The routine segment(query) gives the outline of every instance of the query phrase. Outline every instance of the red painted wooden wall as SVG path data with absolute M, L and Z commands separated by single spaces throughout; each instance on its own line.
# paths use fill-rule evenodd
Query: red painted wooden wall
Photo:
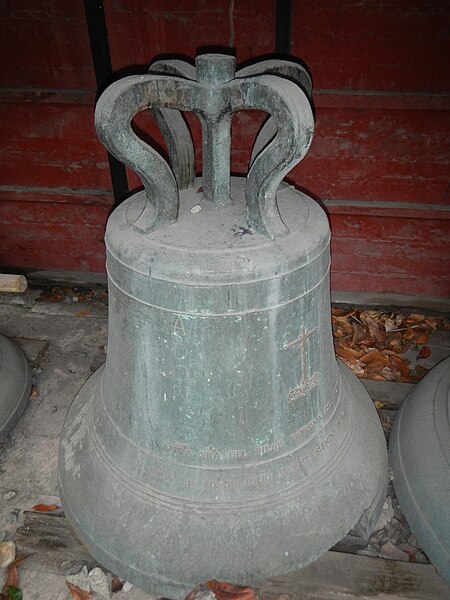
M 332 227 L 332 283 L 333 289 L 440 296 L 450 296 L 450 221 L 449 194 L 450 118 L 449 9 L 447 0 L 293 0 L 292 54 L 305 62 L 313 75 L 317 133 L 308 156 L 290 174 L 291 181 L 325 203 Z M 64 0 L 2 0 L 0 47 L 1 52 L 0 129 L 2 133 L 0 160 L 0 266 L 89 271 L 104 270 L 104 225 L 113 203 L 106 152 L 96 138 L 92 120 L 96 88 L 83 3 Z M 104 0 L 113 69 L 142 70 L 157 54 L 178 53 L 194 58 L 199 47 L 234 45 L 239 62 L 275 51 L 275 0 L 235 0 L 230 27 L 229 0 Z M 235 118 L 239 120 L 232 158 L 234 172 L 245 172 L 252 142 L 260 120 L 257 114 L 244 113 Z M 140 184 L 135 175 L 129 174 L 130 188 Z

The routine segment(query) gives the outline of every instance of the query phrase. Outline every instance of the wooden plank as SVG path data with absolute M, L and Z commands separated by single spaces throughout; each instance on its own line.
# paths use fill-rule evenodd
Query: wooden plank
M 313 73 L 315 88 L 435 91 L 447 92 L 448 88 L 449 59 L 448 46 L 448 0 L 429 0 L 425 2 L 411 2 L 407 0 L 362 0 L 324 0 L 318 1 L 311 0 L 304 2 L 293 2 L 292 43 L 292 54 L 301 58 Z
M 354 109 L 365 110 L 369 109 L 384 110 L 423 110 L 450 111 L 450 96 L 445 93 L 391 92 L 376 90 L 353 90 L 313 89 L 313 101 L 316 109 L 328 108 L 343 109 Z M 1 87 L 0 92 L 0 103 L 27 103 L 72 104 L 87 104 L 94 107 L 96 100 L 96 89 L 46 88 L 11 88 Z M 135 69 L 139 72 L 144 69 Z
M 96 90 L 85 90 L 53 88 L 0 88 L 0 103 L 34 103 L 63 104 L 86 104 L 90 106 L 94 106 L 96 101 Z
M 2 201 L 0 205 L 0 264 L 11 267 L 44 268 L 59 270 L 89 271 L 100 272 L 105 270 L 104 228 L 110 208 L 106 206 L 56 203 L 10 202 Z
M 323 205 L 328 215 L 332 215 L 336 214 L 384 217 L 395 218 L 405 218 L 406 214 L 415 219 L 428 219 L 450 220 L 450 206 L 443 204 L 409 203 L 405 202 L 385 201 L 355 200 L 323 200 Z
M 0 126 L 4 132 L 4 142 L 0 158 L 0 174 L 2 185 L 13 186 L 40 186 L 61 188 L 104 189 L 110 188 L 110 177 L 106 151 L 97 138 L 94 123 L 94 106 L 36 103 L 0 103 Z
M 67 520 L 62 516 L 29 511 L 24 511 L 24 523 L 16 530 L 15 539 L 19 554 L 32 554 L 27 560 L 26 566 L 30 569 L 44 570 L 50 573 L 59 574 L 66 574 L 79 571 L 85 563 L 90 569 L 98 564 L 92 557 L 75 535 Z
M 328 552 L 306 568 L 285 576 L 270 579 L 259 588 L 264 599 L 274 598 L 279 594 L 287 594 L 293 598 L 304 600 L 319 600 L 336 599 L 336 593 L 341 600 L 357 598 L 362 599 L 443 600 L 448 597 L 448 587 L 431 565 L 414 564 L 336 552 Z M 20 553 L 33 553 L 27 560 L 26 568 L 57 574 L 67 574 L 87 563 L 90 569 L 96 564 L 82 544 L 78 541 L 66 519 L 62 516 L 26 511 L 24 515 L 24 524 L 17 529 L 15 538 Z
M 34 0 L 18 0 L 13 2 L 2 3 L 2 9 L 0 15 L 0 54 L 8 59 L 1 62 L 0 80 L 3 86 L 12 87 L 51 87 L 96 88 L 84 11 L 82 2 L 67 2 L 67 0 L 46 0 L 37 4 Z
M 15 342 L 19 344 L 27 359 L 31 362 L 33 366 L 38 366 L 42 358 L 46 352 L 49 346 L 48 340 L 44 340 L 25 338 L 12 338 Z
M 305 568 L 288 575 L 271 579 L 260 587 L 265 600 L 275 600 L 278 594 L 287 594 L 291 599 L 306 600 L 350 600 L 354 599 L 365 600 L 373 599 L 380 600 L 447 600 L 450 592 L 448 585 L 436 572 L 433 566 L 336 552 L 329 552 Z
M 380 381 L 365 379 L 361 379 L 361 381 L 371 397 L 373 401 L 383 402 L 384 408 L 391 410 L 398 410 L 408 395 L 413 389 L 415 384 L 411 383 Z
M 302 186 L 323 200 L 336 199 L 412 202 L 448 205 L 446 190 L 448 183 L 448 167 L 450 160 L 450 133 L 448 111 L 375 110 L 367 107 L 363 109 L 341 108 L 318 108 L 316 114 L 315 134 L 309 153 L 290 174 L 289 178 L 298 185 Z
M 81 205 L 83 204 L 92 205 L 98 205 L 112 207 L 113 203 L 113 196 L 112 191 L 96 189 L 79 189 L 75 190 L 64 188 L 32 187 L 21 186 L 0 186 L 0 201 L 11 202 L 20 202 L 45 203 L 50 204 L 57 203 Z
M 202 47 L 235 48 L 238 62 L 273 53 L 275 46 L 275 3 L 271 0 L 259 0 L 256 6 L 253 2 L 233 2 L 232 19 L 230 19 L 230 0 L 166 0 L 162 2 L 143 0 L 105 0 L 105 11 L 111 55 L 114 70 L 127 68 L 131 65 L 145 65 L 151 58 L 160 54 L 177 54 L 193 58 Z
M 319 89 L 314 89 L 313 94 L 314 104 L 317 109 L 328 108 L 353 109 L 402 110 L 446 110 L 450 110 L 450 96 L 446 92 L 438 93 L 431 93 L 425 92 L 419 93 L 412 91 L 403 92 L 379 90 Z
M 356 291 L 364 293 L 378 293 L 383 294 L 398 293 L 402 294 L 422 296 L 432 298 L 447 298 L 449 295 L 449 281 L 448 276 L 442 277 L 438 276 L 436 277 L 430 276 L 426 278 L 421 278 L 415 277 L 413 273 L 402 275 L 380 274 L 376 272 L 364 272 L 362 265 L 359 270 L 354 268 L 349 263 L 348 268 L 332 271 L 331 276 L 331 288 L 334 290 Z
M 433 219 L 431 210 L 429 220 L 417 219 L 405 209 L 403 218 L 384 216 L 331 213 L 330 217 L 332 233 L 331 251 L 332 261 L 332 288 L 342 290 L 357 290 L 361 292 L 396 293 L 400 292 L 411 295 L 436 296 L 448 297 L 450 293 L 450 219 Z

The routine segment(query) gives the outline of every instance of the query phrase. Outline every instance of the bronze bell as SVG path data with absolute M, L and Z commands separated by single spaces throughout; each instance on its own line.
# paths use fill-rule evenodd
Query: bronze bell
M 358 522 L 367 530 L 377 518 L 386 493 L 387 457 L 383 433 L 375 410 L 361 383 L 335 358 L 332 341 L 329 288 L 329 227 L 325 213 L 315 201 L 282 182 L 283 177 L 304 157 L 312 140 L 314 124 L 309 98 L 311 81 L 301 66 L 285 61 L 264 61 L 235 72 L 235 60 L 231 56 L 208 54 L 197 57 L 195 67 L 176 59 L 155 63 L 148 75 L 126 77 L 107 88 L 95 109 L 97 132 L 109 151 L 141 176 L 145 190 L 134 194 L 112 212 L 106 233 L 109 292 L 109 334 L 107 363 L 86 382 L 70 409 L 61 439 L 59 468 L 60 490 L 65 512 L 81 539 L 105 567 L 155 594 L 181 600 L 196 584 L 213 578 L 251 585 L 308 564 L 337 542 Z M 247 177 L 230 177 L 231 119 L 236 110 L 262 110 L 271 115 L 258 137 Z M 130 123 L 136 112 L 151 109 L 166 139 L 171 165 L 133 133 Z M 193 142 L 180 110 L 198 114 L 203 130 L 203 177 L 195 179 Z

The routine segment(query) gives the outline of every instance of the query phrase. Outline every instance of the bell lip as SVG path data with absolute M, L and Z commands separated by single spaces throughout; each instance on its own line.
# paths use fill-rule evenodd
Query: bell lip
M 18 345 L 5 336 L 0 333 L 0 443 L 14 427 L 27 406 L 29 399 L 31 387 L 31 369 L 27 360 L 23 352 Z
M 300 560 L 294 559 L 283 567 L 279 564 L 272 572 L 254 576 L 247 573 L 242 577 L 227 577 L 232 583 L 252 585 L 257 584 L 264 579 L 290 572 L 308 564 L 319 557 L 341 539 L 369 512 L 368 520 L 372 524 L 377 520 L 386 495 L 387 483 L 387 451 L 383 433 L 371 400 L 361 383 L 343 369 L 345 378 L 350 380 L 350 386 L 355 394 L 350 395 L 355 409 L 359 414 L 356 418 L 357 424 L 362 424 L 362 416 L 367 422 L 367 412 L 370 404 L 370 426 L 356 427 L 352 442 L 347 449 L 346 458 L 353 456 L 360 462 L 370 459 L 369 469 L 372 477 L 366 487 L 365 494 L 356 494 L 359 507 L 350 520 L 345 521 L 341 519 L 331 534 L 327 532 L 328 538 L 319 550 L 307 553 L 307 557 Z M 185 596 L 199 581 L 174 582 L 155 574 L 135 568 L 121 559 L 120 554 L 114 555 L 95 541 L 95 535 L 90 528 L 77 517 L 77 506 L 72 507 L 70 486 L 81 485 L 65 474 L 63 445 L 65 436 L 70 437 L 70 425 L 73 417 L 82 413 L 91 400 L 83 397 L 83 386 L 73 403 L 64 427 L 60 449 L 58 476 L 61 500 L 68 519 L 81 539 L 100 562 L 122 577 L 151 592 L 178 600 L 182 600 Z M 350 464 L 346 466 L 344 457 L 339 466 L 339 472 L 335 471 L 332 476 L 333 481 L 340 481 L 345 477 L 350 484 L 352 459 L 347 460 Z M 339 499 L 331 498 L 326 509 L 333 514 L 339 514 Z M 368 437 L 372 437 L 370 446 L 374 444 L 378 447 L 376 452 L 371 455 L 363 456 Z M 300 511 L 301 500 L 290 500 L 285 504 L 296 504 L 295 508 L 307 524 L 309 518 Z M 328 480 L 320 483 L 325 498 L 330 491 Z M 278 505 L 273 511 L 265 511 L 264 521 L 267 513 L 272 512 L 273 523 L 275 513 L 282 514 Z M 133 497 L 127 501 L 127 511 L 133 512 Z M 211 573 L 205 580 L 216 577 L 223 578 L 223 574 Z M 82 512 L 87 510 L 86 498 L 84 498 Z M 111 535 L 117 534 L 117 530 L 112 527 Z M 349 497 L 354 496 L 354 490 L 350 490 Z
M 440 575 L 450 584 L 450 515 L 448 508 L 450 501 L 450 471 L 448 467 L 448 455 L 450 448 L 449 398 L 450 392 L 450 356 L 436 365 L 413 389 L 404 402 L 395 420 L 390 439 L 389 451 L 394 473 L 393 484 L 402 509 L 411 529 Z

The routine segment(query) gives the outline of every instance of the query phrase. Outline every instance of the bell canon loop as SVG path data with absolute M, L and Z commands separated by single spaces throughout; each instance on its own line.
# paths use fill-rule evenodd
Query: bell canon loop
M 126 77 L 107 88 L 95 109 L 98 135 L 109 151 L 139 174 L 145 187 L 117 207 L 109 218 L 106 235 L 109 306 L 108 354 L 106 364 L 91 376 L 79 392 L 67 416 L 60 445 L 59 478 L 62 503 L 71 524 L 97 560 L 116 574 L 160 596 L 181 600 L 199 582 L 215 579 L 250 585 L 306 565 L 330 548 L 357 524 L 366 533 L 378 517 L 385 497 L 387 478 L 386 445 L 377 414 L 361 382 L 335 358 L 332 339 L 329 288 L 329 227 L 325 213 L 315 201 L 284 183 L 282 178 L 305 156 L 313 136 L 314 122 L 310 104 L 311 84 L 307 71 L 291 61 L 267 60 L 236 71 L 234 57 L 207 53 L 197 57 L 195 67 L 180 60 L 157 61 L 147 75 Z M 231 121 L 235 112 L 260 109 L 269 115 L 256 140 L 247 177 L 230 177 Z M 171 166 L 135 134 L 130 124 L 137 111 L 151 110 L 165 138 Z M 196 178 L 192 139 L 181 112 L 194 111 L 202 124 L 203 177 Z

